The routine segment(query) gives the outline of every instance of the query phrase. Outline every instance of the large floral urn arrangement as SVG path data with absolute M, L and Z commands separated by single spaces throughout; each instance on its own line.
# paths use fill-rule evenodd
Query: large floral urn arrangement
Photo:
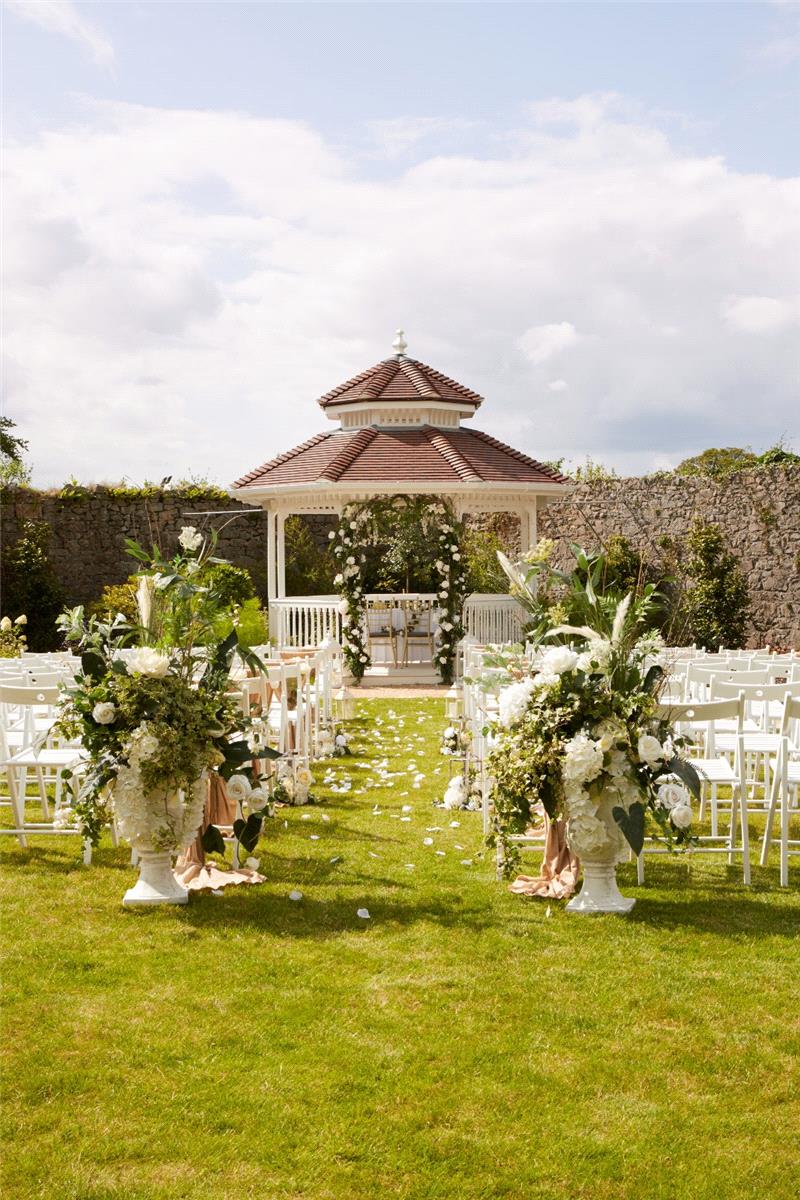
M 265 757 L 276 757 L 227 691 L 232 656 L 237 652 L 259 667 L 258 661 L 239 645 L 236 630 L 221 639 L 217 634 L 223 604 L 208 569 L 217 538 L 204 539 L 192 526 L 182 529 L 179 552 L 171 561 L 149 555 L 133 541 L 127 549 L 142 565 L 137 593 L 138 625 L 119 615 L 108 621 L 85 617 L 81 607 L 64 615 L 59 622 L 68 640 L 79 647 L 82 667 L 68 693 L 59 725 L 67 734 L 79 734 L 89 759 L 78 781 L 75 807 L 86 837 L 96 844 L 103 826 L 112 821 L 136 852 L 140 878 L 124 897 L 125 906 L 186 903 L 189 895 L 172 872 L 172 857 L 193 842 L 203 819 L 210 772 L 219 771 L 224 777 L 245 770 L 253 781 L 249 794 L 250 815 L 238 835 L 249 846 L 271 802 L 258 766 Z
M 496 834 L 504 862 L 510 870 L 517 860 L 513 835 L 524 832 L 543 808 L 550 819 L 565 821 L 567 841 L 583 867 L 583 890 L 566 906 L 569 912 L 628 912 L 636 901 L 620 894 L 615 875 L 617 863 L 642 850 L 647 819 L 669 847 L 686 847 L 693 841 L 691 797 L 699 795 L 699 777 L 682 755 L 684 741 L 659 714 L 658 699 L 663 673 L 655 659 L 664 646 L 658 633 L 647 629 L 656 591 L 648 586 L 640 595 L 600 594 L 590 574 L 568 580 L 571 589 L 585 591 L 579 611 L 585 623 L 552 625 L 541 631 L 540 650 L 527 670 L 517 665 L 514 677 L 500 691 L 496 743 L 489 762 L 495 785 Z M 534 610 L 536 601 L 528 573 L 503 561 L 517 595 Z

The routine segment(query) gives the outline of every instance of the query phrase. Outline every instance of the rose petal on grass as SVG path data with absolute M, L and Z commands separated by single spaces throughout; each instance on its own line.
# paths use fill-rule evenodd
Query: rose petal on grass
M 289 894 L 289 899 L 296 902 L 302 900 L 303 896 L 302 892 L 296 890 L 292 890 Z
M 357 916 L 362 919 L 366 920 L 370 919 L 370 914 L 367 908 L 359 908 L 357 911 Z

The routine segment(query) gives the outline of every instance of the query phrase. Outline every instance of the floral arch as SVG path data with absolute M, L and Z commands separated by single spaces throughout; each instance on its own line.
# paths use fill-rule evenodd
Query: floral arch
M 370 544 L 383 540 L 392 524 L 401 522 L 420 531 L 430 549 L 429 562 L 435 573 L 439 615 L 434 664 L 444 682 L 450 684 L 453 679 L 457 646 L 464 634 L 462 616 L 466 590 L 466 575 L 462 557 L 462 548 L 465 526 L 450 503 L 438 496 L 395 494 L 350 504 L 343 509 L 338 527 L 329 534 L 338 570 L 334 583 L 341 597 L 343 648 L 348 667 L 355 678 L 359 681 L 370 664 L 367 641 L 364 575 L 367 558 L 366 549 Z

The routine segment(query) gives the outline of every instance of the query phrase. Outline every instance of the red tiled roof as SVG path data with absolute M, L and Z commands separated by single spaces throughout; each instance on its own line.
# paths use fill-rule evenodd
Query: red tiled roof
M 426 400 L 463 405 L 465 401 L 476 408 L 482 403 L 482 397 L 470 389 L 419 361 L 395 355 L 364 371 L 322 396 L 318 402 L 324 409 L 347 403 L 383 401 L 389 402 Z
M 339 430 L 321 434 L 243 476 L 233 486 L 240 488 L 311 483 L 324 481 L 350 483 L 385 482 L 425 483 L 430 482 L 567 483 L 567 479 L 553 469 L 479 431 L 462 428 L 447 430 L 425 426 L 392 430 L 370 427 L 355 431 Z

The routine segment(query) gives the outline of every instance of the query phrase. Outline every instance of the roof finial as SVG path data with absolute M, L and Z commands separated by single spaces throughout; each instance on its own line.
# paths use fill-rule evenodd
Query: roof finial
M 405 352 L 407 348 L 407 343 L 404 336 L 404 332 L 402 329 L 398 329 L 392 346 L 398 358 L 405 356 Z

